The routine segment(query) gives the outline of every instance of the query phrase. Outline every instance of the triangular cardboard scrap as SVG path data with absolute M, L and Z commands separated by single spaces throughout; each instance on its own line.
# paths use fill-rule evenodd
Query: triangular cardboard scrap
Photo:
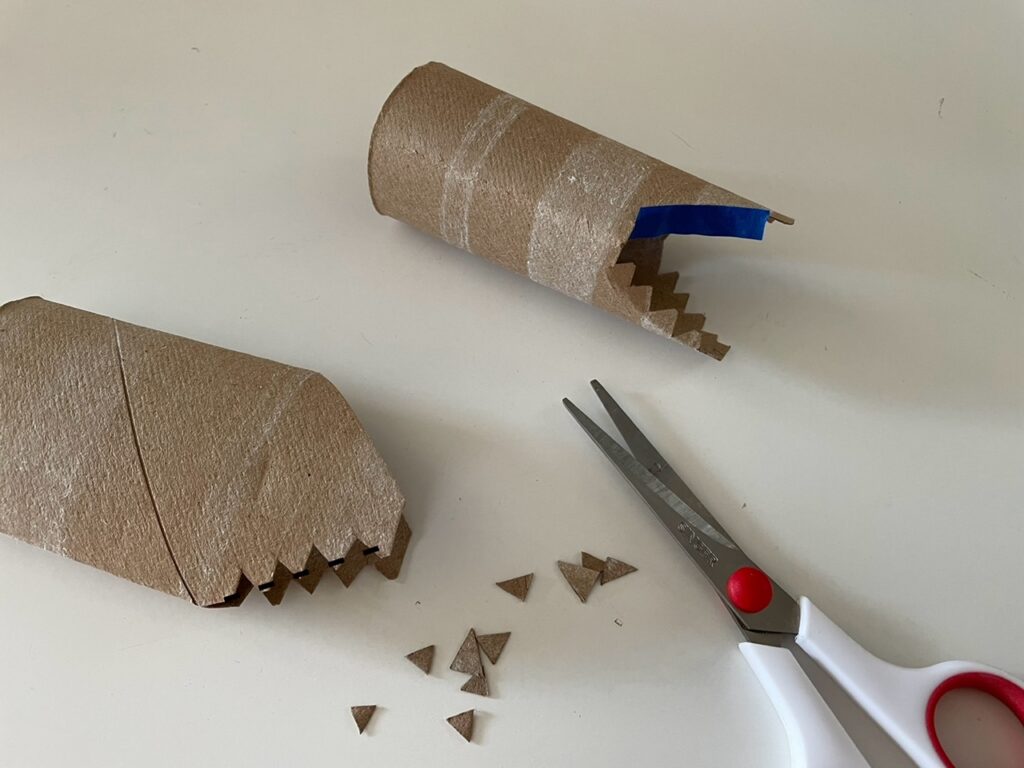
M 571 563 L 559 561 L 558 566 L 566 580 L 579 598 L 581 602 L 585 603 L 601 575 L 599 572 Z
M 602 585 L 637 571 L 637 568 L 625 562 L 612 557 L 608 557 L 601 572 L 601 583 Z
M 488 680 L 484 674 L 479 676 L 471 676 L 467 681 L 460 689 L 462 691 L 486 697 L 490 696 Z
M 312 591 L 325 571 L 373 549 L 376 562 L 404 551 L 408 528 L 402 524 L 403 498 L 391 474 L 340 392 L 319 374 L 159 332 L 32 297 L 0 306 L 0 532 L 202 606 L 238 605 L 253 587 L 277 603 L 293 579 Z
M 604 560 L 584 551 L 585 552 L 581 552 L 581 564 L 586 568 L 599 572 L 603 572 L 605 565 L 605 560 Z
M 525 602 L 535 574 L 531 573 L 496 583 L 498 587 L 517 598 L 521 601 Z
M 511 632 L 501 632 L 503 633 L 486 634 L 477 636 L 478 645 L 480 649 L 487 657 L 492 664 L 496 664 L 504 649 L 510 637 Z
M 688 294 L 675 292 L 677 273 L 659 274 L 663 242 L 669 233 L 730 236 L 760 239 L 769 220 L 792 224 L 793 220 L 439 63 L 429 63 L 410 72 L 387 98 L 373 130 L 368 162 L 369 187 L 375 209 L 565 294 L 625 318 L 643 328 L 720 359 L 730 348 L 704 329 L 704 316 L 687 309 Z
M 430 645 L 408 654 L 405 658 L 407 659 L 426 674 L 430 674 L 431 669 L 435 653 L 435 645 Z
M 451 670 L 477 677 L 482 676 L 484 673 L 476 631 L 471 628 L 450 666 Z
M 471 742 L 473 735 L 475 710 L 471 709 L 456 715 L 447 718 L 446 720 L 451 727 L 457 731 L 467 742 Z
M 351 707 L 351 713 L 360 734 L 364 732 L 375 712 L 377 708 L 376 705 L 363 705 L 361 706 L 355 706 Z

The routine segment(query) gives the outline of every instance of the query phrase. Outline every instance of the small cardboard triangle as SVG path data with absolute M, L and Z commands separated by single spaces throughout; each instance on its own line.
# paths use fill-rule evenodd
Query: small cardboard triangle
M 581 563 L 584 567 L 595 571 L 602 572 L 605 567 L 605 561 L 585 551 L 581 553 Z
M 531 586 L 534 574 L 530 573 L 525 575 L 495 583 L 498 587 L 517 598 L 521 601 L 525 601 Z
M 430 645 L 406 655 L 406 658 L 425 673 L 429 675 L 435 653 L 435 645 Z
M 355 706 L 351 707 L 351 713 L 360 734 L 364 732 L 376 710 L 376 705 L 364 705 L 360 706 Z
M 604 584 L 629 574 L 637 571 L 637 568 L 625 562 L 609 556 L 604 563 L 604 567 L 601 573 L 601 583 Z
M 449 667 L 454 671 L 460 672 L 474 676 L 482 676 L 484 672 L 479 647 L 475 630 L 471 629 Z
M 494 634 L 478 635 L 477 639 L 479 648 L 487 657 L 492 664 L 496 664 L 510 636 L 510 632 L 503 632 Z
M 559 561 L 558 566 L 566 580 L 579 598 L 581 602 L 585 603 L 601 575 L 599 572 L 571 563 Z
M 475 676 L 470 677 L 460 690 L 466 692 L 478 695 L 485 697 L 489 697 L 489 685 L 485 675 Z
M 472 742 L 475 710 L 471 709 L 446 719 L 449 725 L 454 729 L 468 742 Z

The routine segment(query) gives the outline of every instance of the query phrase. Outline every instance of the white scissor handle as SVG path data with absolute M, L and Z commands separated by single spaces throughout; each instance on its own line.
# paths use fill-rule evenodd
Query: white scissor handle
M 934 720 L 937 704 L 944 694 L 959 688 L 972 688 L 991 695 L 1009 708 L 1024 725 L 1024 683 L 997 669 L 965 661 L 950 661 L 919 669 L 899 667 L 879 659 L 861 647 L 806 598 L 800 598 L 800 627 L 796 641 L 816 662 L 820 664 L 901 747 L 922 768 L 954 768 L 938 739 Z
M 738 646 L 772 702 L 786 731 L 789 744 L 792 768 L 868 768 L 868 764 L 789 650 L 745 641 Z

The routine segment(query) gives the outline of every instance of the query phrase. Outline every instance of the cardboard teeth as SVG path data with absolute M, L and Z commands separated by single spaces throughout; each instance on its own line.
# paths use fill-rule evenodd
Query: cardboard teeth
M 278 603 L 293 580 L 312 592 L 329 566 L 347 583 L 369 561 L 396 576 L 410 533 L 402 518 L 403 498 L 390 472 L 339 391 L 319 374 L 159 332 L 35 298 L 0 305 L 0 532 L 202 606 L 238 605 L 254 587 L 272 603 Z
M 792 224 L 791 219 L 589 130 L 444 65 L 432 62 L 408 74 L 386 100 L 373 130 L 368 163 L 370 194 L 377 210 L 583 302 L 591 304 L 720 360 L 730 348 L 704 329 L 704 316 L 687 310 L 688 295 L 675 293 L 677 273 L 660 274 L 661 249 L 667 234 L 698 234 L 760 239 L 769 220 Z

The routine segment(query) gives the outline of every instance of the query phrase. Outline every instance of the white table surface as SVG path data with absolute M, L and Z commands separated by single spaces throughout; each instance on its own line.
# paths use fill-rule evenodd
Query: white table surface
M 406 492 L 415 540 L 397 583 L 366 571 L 349 591 L 328 578 L 313 597 L 294 587 L 276 609 L 254 594 L 239 610 L 206 611 L 2 537 L 0 542 L 0 763 L 6 766 L 567 765 L 788 766 L 787 742 L 771 705 L 735 647 L 737 630 L 696 571 L 561 408 L 562 395 L 597 411 L 586 382 L 597 376 L 620 398 L 748 551 L 793 594 L 806 593 L 871 651 L 904 665 L 964 656 L 1024 674 L 1024 599 L 1021 594 L 1024 529 L 1024 14 L 1019 3 L 818 4 L 793 2 L 537 3 L 34 2 L 0 2 L 0 301 L 36 294 L 129 321 L 324 372 L 352 403 Z M 765 242 L 673 238 L 667 260 L 732 352 L 718 364 L 375 214 L 364 177 L 369 133 L 382 101 L 408 69 L 436 59 L 792 216 L 796 227 L 770 226 Z M 461 693 L 447 664 L 469 626 L 513 633 L 487 701 Z M 641 569 L 579 605 L 555 567 L 582 549 L 619 556 Z M 538 574 L 528 603 L 518 604 L 491 583 L 530 570 Z M 443 719 L 476 705 L 479 743 L 464 745 Z M 401 657 L 428 642 L 439 645 L 435 676 L 424 678 Z M 347 708 L 369 702 L 381 707 L 366 736 L 357 736 Z

